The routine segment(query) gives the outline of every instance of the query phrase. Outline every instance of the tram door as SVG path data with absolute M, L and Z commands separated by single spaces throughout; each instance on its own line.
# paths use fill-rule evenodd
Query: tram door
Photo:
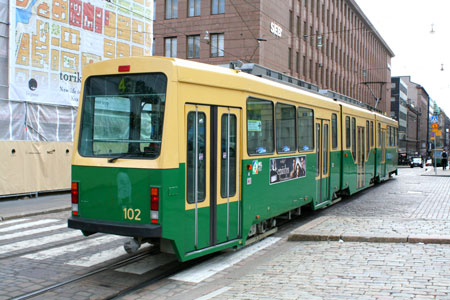
M 358 127 L 357 146 L 357 187 L 358 189 L 364 187 L 365 183 L 365 153 L 366 155 L 365 146 L 365 132 L 364 127 Z
M 185 105 L 185 110 L 187 153 L 186 160 L 186 198 L 185 207 L 188 223 L 185 227 L 186 241 L 186 248 L 192 251 L 220 244 L 238 238 L 240 234 L 240 178 L 239 174 L 240 124 L 240 110 L 235 108 L 199 105 Z
M 330 153 L 329 124 L 330 124 L 329 120 L 318 120 L 316 123 L 316 158 L 317 156 L 316 165 L 316 199 L 318 199 L 317 203 L 319 204 L 329 200 L 330 192 L 330 183 L 329 179 L 330 169 Z

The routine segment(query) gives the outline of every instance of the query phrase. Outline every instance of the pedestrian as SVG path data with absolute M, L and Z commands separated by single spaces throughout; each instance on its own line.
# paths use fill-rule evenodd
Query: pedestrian
M 444 148 L 441 155 L 441 163 L 444 171 L 445 170 L 446 170 L 448 159 L 448 153 L 447 153 L 445 148 Z

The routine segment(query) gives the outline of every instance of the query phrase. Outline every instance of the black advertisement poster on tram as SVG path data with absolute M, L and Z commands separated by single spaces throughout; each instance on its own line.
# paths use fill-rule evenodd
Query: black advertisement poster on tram
M 304 177 L 306 176 L 306 156 L 302 155 L 302 156 L 287 157 L 281 158 L 275 158 L 270 160 L 270 184 L 274 184 Z

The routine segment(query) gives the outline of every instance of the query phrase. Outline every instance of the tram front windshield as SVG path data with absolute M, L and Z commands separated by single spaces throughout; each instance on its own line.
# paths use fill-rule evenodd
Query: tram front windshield
M 165 75 L 160 73 L 132 74 L 97 76 L 87 78 L 85 83 L 79 144 L 79 152 L 81 156 L 96 157 L 109 157 L 111 162 L 118 158 L 137 158 L 152 159 L 158 157 L 160 153 L 164 120 L 164 112 L 166 96 L 167 79 Z

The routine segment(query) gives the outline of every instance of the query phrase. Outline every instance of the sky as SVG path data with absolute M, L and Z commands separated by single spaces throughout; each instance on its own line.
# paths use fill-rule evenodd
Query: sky
M 431 98 L 450 116 L 450 0 L 355 0 L 358 5 L 396 56 L 391 61 L 391 76 L 411 76 L 411 81 L 423 86 Z M 433 27 L 434 33 L 430 33 Z

